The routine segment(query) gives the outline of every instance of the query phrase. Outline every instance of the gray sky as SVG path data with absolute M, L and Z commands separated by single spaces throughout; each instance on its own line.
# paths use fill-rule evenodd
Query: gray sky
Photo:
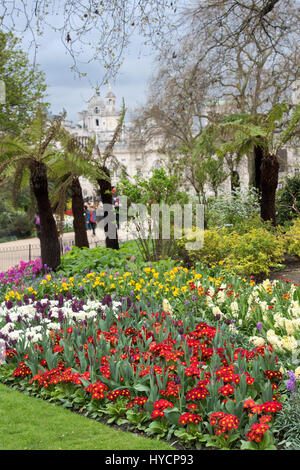
M 100 64 L 79 64 L 80 71 L 86 73 L 87 77 L 81 78 L 70 70 L 73 62 L 61 41 L 60 33 L 65 37 L 66 32 L 60 32 L 60 28 L 65 24 L 65 12 L 62 7 L 65 2 L 54 1 L 49 3 L 49 14 L 42 25 L 42 35 L 37 34 L 34 20 L 39 17 L 35 13 L 37 3 L 33 0 L 24 1 L 15 4 L 19 4 L 21 14 L 14 17 L 10 28 L 14 34 L 22 34 L 23 51 L 29 51 L 29 56 L 33 61 L 34 53 L 34 46 L 30 50 L 29 45 L 32 40 L 32 34 L 29 28 L 25 28 L 29 16 L 35 37 L 39 44 L 36 56 L 36 62 L 45 73 L 48 90 L 48 100 L 51 105 L 52 113 L 57 114 L 65 109 L 69 120 L 77 123 L 77 113 L 86 108 L 87 102 L 94 92 L 97 82 L 101 83 L 105 74 Z M 115 79 L 110 82 L 111 87 L 117 98 L 117 105 L 121 104 L 123 97 L 128 110 L 126 120 L 130 117 L 130 112 L 145 101 L 148 81 L 154 70 L 154 52 L 145 46 L 145 37 L 139 35 L 138 23 L 133 22 L 134 27 L 129 46 L 123 52 L 123 63 Z M 163 14 L 162 23 L 158 22 L 158 30 L 151 28 L 153 34 L 163 33 L 160 42 L 165 38 L 170 39 L 170 27 L 175 33 L 174 23 L 179 13 L 168 9 L 164 11 L 171 14 L 167 23 Z M 99 31 L 87 28 L 88 36 L 84 41 L 85 45 L 89 43 L 96 47 L 100 47 L 98 33 L 106 37 L 101 28 L 101 21 Z M 102 46 L 105 54 L 110 46 L 114 49 L 114 44 L 120 39 L 113 33 Z M 91 51 L 87 45 L 85 50 L 82 41 L 78 40 L 81 45 L 80 55 L 88 60 L 91 56 Z M 147 14 L 148 7 L 156 20 L 158 15 L 150 0 L 144 4 L 145 9 L 142 14 Z M 75 17 L 71 19 L 72 39 L 76 39 L 75 31 L 77 27 L 76 14 L 72 9 Z M 127 11 L 128 19 L 134 17 L 136 6 L 132 1 Z M 176 6 L 180 5 L 180 9 L 193 0 L 177 0 Z M 100 88 L 100 94 L 104 97 L 108 90 L 108 85 Z M 110 20 L 104 15 L 104 31 Z M 6 26 L 9 30 L 10 18 L 8 14 Z M 80 12 L 77 19 L 81 24 L 82 18 Z M 121 32 L 120 42 L 124 39 Z M 108 7 L 107 15 L 111 14 Z M 111 1 L 107 0 L 107 7 Z M 118 46 L 114 52 L 118 53 Z M 137 9 L 137 15 L 141 14 Z M 25 7 L 26 13 L 22 12 Z
M 37 54 L 37 62 L 46 75 L 46 80 L 48 87 L 48 100 L 51 104 L 51 111 L 55 114 L 59 113 L 64 108 L 67 112 L 67 118 L 77 123 L 77 113 L 86 108 L 87 101 L 92 95 L 97 81 L 101 81 L 102 74 L 101 67 L 97 64 L 82 65 L 80 69 L 88 74 L 86 78 L 80 78 L 71 71 L 72 60 L 68 55 L 59 39 L 52 36 L 43 38 Z M 129 50 L 125 51 L 124 62 L 116 79 L 110 82 L 111 87 L 117 98 L 117 104 L 120 106 L 123 96 L 128 109 L 127 118 L 128 119 L 130 111 L 140 104 L 144 102 L 147 86 L 147 81 L 151 76 L 153 69 L 153 63 L 154 55 L 149 53 L 141 55 L 138 53 L 139 49 L 139 44 L 136 39 L 132 44 Z M 108 90 L 108 84 L 100 89 L 100 94 L 104 97 Z

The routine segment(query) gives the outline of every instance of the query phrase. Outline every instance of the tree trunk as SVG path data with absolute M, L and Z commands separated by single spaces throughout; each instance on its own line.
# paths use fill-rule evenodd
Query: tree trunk
M 265 154 L 262 160 L 261 171 L 261 216 L 264 221 L 270 220 L 273 225 L 276 225 L 276 190 L 278 185 L 279 167 L 279 163 L 278 159 L 276 155 L 269 154 Z
M 107 175 L 108 179 L 97 179 L 100 191 L 101 198 L 104 206 L 104 218 L 107 222 L 104 226 L 104 230 L 106 247 L 114 249 L 119 250 L 118 234 L 117 230 L 116 219 L 116 215 L 113 208 L 112 187 L 111 182 L 110 173 L 107 167 L 104 166 L 100 169 Z
M 255 151 L 255 165 L 256 173 L 255 184 L 260 193 L 260 200 L 261 218 L 265 221 L 271 221 L 273 225 L 276 225 L 276 208 L 275 204 L 276 198 L 276 190 L 278 185 L 279 169 L 279 162 L 277 156 L 263 151 L 259 146 Z
M 72 181 L 71 189 L 72 193 L 72 204 L 73 220 L 73 224 L 75 236 L 75 245 L 80 248 L 86 247 L 89 248 L 89 244 L 88 239 L 86 228 L 86 222 L 84 214 L 84 203 L 83 199 L 82 190 L 78 177 L 74 177 Z
M 55 271 L 60 264 L 61 259 L 60 256 L 60 247 L 57 229 L 49 198 L 48 188 L 47 171 L 45 164 L 41 162 L 35 161 L 30 165 L 30 182 L 37 204 L 40 220 L 40 232 L 41 256 L 43 265 Z

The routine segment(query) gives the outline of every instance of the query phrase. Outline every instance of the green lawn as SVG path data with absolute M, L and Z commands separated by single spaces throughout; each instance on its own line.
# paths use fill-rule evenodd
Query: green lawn
M 172 448 L 166 443 L 150 439 L 139 437 L 133 434 L 115 430 L 109 427 L 37 398 L 30 397 L 0 384 L 0 450 L 130 450 L 171 450 Z

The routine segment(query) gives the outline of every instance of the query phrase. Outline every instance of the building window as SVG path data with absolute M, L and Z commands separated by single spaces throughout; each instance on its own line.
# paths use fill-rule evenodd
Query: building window
M 100 120 L 96 119 L 96 126 L 99 126 L 99 121 Z
M 109 105 L 112 105 L 113 101 L 112 103 L 112 99 L 109 99 Z
M 99 114 L 99 108 L 97 107 L 95 107 L 95 114 Z

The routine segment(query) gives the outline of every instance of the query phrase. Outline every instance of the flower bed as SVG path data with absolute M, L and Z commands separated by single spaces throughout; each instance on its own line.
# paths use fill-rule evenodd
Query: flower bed
M 298 354 L 300 338 L 300 288 L 291 282 L 267 281 L 256 285 L 254 281 L 240 278 L 222 272 L 222 266 L 211 269 L 200 266 L 192 270 L 178 266 L 167 269 L 165 263 L 156 265 L 144 265 L 142 270 L 133 266 L 128 270 L 119 271 L 111 270 L 87 273 L 83 276 L 76 275 L 69 277 L 51 274 L 27 283 L 27 287 L 7 291 L 3 298 L 7 301 L 19 300 L 34 293 L 37 299 L 48 295 L 51 299 L 53 295 L 68 294 L 84 300 L 93 296 L 96 300 L 108 294 L 115 298 L 128 297 L 145 305 L 150 301 L 154 310 L 160 307 L 173 314 L 180 320 L 188 310 L 196 314 L 200 311 L 207 321 L 217 320 L 221 323 L 226 323 L 231 333 L 243 332 L 255 346 L 271 343 L 278 357 L 284 361 L 286 369 L 299 370 Z
M 285 388 L 277 359 L 270 346 L 247 348 L 235 344 L 226 325 L 215 326 L 191 314 L 179 320 L 169 313 L 149 307 L 143 308 L 127 299 L 113 303 L 109 294 L 100 301 L 78 299 L 69 293 L 65 298 L 62 294 L 40 300 L 26 297 L 17 305 L 10 301 L 2 304 L 1 314 L 6 324 L 1 330 L 1 335 L 7 344 L 7 364 L 0 368 L 1 381 L 16 385 L 39 396 L 50 399 L 94 418 L 106 418 L 108 423 L 115 423 L 145 432 L 150 436 L 169 439 L 176 438 L 183 446 L 200 447 L 271 449 L 276 447 L 273 430 L 274 417 L 281 409 L 281 393 Z
M 15 295 L 20 298 L 20 294 L 22 294 L 24 290 L 24 286 L 26 286 L 27 282 L 34 279 L 41 274 L 42 268 L 42 263 L 40 257 L 39 259 L 26 262 L 22 261 L 19 264 L 19 265 L 12 268 L 5 272 L 0 272 L 0 299 L 10 291 L 10 296 L 14 297 Z
M 282 439 L 282 428 L 276 428 L 276 422 L 282 423 L 285 406 L 292 407 L 292 397 L 299 392 L 300 370 L 298 356 L 298 345 L 300 333 L 300 288 L 288 281 L 266 281 L 257 285 L 253 279 L 242 279 L 223 270 L 222 262 L 211 269 L 198 264 L 194 269 L 176 266 L 175 262 L 131 263 L 120 268 L 67 276 L 63 273 L 40 274 L 41 267 L 38 262 L 21 263 L 20 267 L 1 276 L 0 302 L 0 345 L 4 340 L 8 353 L 5 365 L 0 366 L 0 380 L 90 416 L 165 439 L 174 439 L 185 447 L 199 448 L 210 447 L 241 449 L 274 448 Z M 293 432 L 290 426 L 289 439 Z

